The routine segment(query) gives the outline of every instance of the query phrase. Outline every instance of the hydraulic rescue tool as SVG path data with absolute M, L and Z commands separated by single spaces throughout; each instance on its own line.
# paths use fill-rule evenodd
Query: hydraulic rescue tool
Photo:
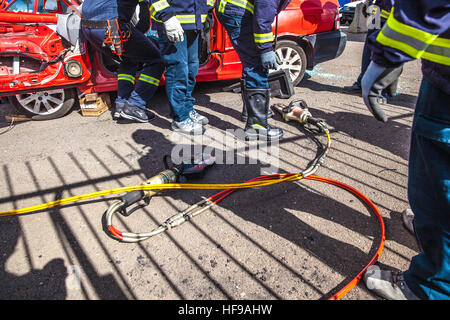
M 174 227 L 178 226 L 205 211 L 239 189 L 268 186 L 284 182 L 291 182 L 305 179 L 323 182 L 339 187 L 353 194 L 369 208 L 377 217 L 380 227 L 380 240 L 378 248 L 369 263 L 347 284 L 330 298 L 330 300 L 339 300 L 361 280 L 368 267 L 376 263 L 384 248 L 385 234 L 384 222 L 378 209 L 367 197 L 357 190 L 341 182 L 318 176 L 313 174 L 323 162 L 331 144 L 331 138 L 327 127 L 324 122 L 313 117 L 309 111 L 306 102 L 301 99 L 292 100 L 289 105 L 275 104 L 271 107 L 282 116 L 285 121 L 295 120 L 302 125 L 312 125 L 319 129 L 318 133 L 325 134 L 327 141 L 319 151 L 315 158 L 311 161 L 306 169 L 298 173 L 290 173 L 266 175 L 251 179 L 243 183 L 227 184 L 196 184 L 186 183 L 191 177 L 201 177 L 206 169 L 215 163 L 215 157 L 203 154 L 201 159 L 169 166 L 166 155 L 164 159 L 166 170 L 147 180 L 141 185 L 105 190 L 58 200 L 26 208 L 0 212 L 0 216 L 18 215 L 92 198 L 121 193 L 127 193 L 113 202 L 106 212 L 106 221 L 108 229 L 112 236 L 121 242 L 138 242 L 149 238 Z M 120 212 L 123 216 L 128 216 L 144 205 L 139 205 L 127 211 L 127 208 L 143 200 L 145 205 L 149 205 L 149 199 L 163 189 L 213 189 L 221 191 L 190 206 L 186 209 L 170 217 L 162 224 L 150 232 L 144 233 L 121 232 L 113 226 L 112 219 L 115 214 Z
M 161 190 L 154 189 L 152 190 L 140 190 L 130 191 L 118 200 L 114 201 L 108 209 L 106 215 L 107 226 L 112 235 L 116 238 L 124 242 L 134 242 L 141 241 L 179 225 L 209 208 L 209 206 L 200 211 L 193 213 L 192 210 L 204 205 L 207 201 L 202 201 L 175 215 L 166 220 L 164 223 L 149 233 L 127 233 L 121 232 L 112 226 L 112 218 L 115 213 L 120 212 L 125 216 L 128 216 L 136 210 L 134 209 L 127 211 L 126 208 L 142 200 L 148 204 L 151 197 L 157 194 Z M 191 178 L 203 175 L 205 169 L 215 163 L 215 158 L 207 154 L 202 154 L 201 159 L 197 160 L 193 159 L 190 163 L 184 162 L 180 164 L 169 167 L 167 160 L 167 156 L 164 157 L 164 162 L 167 169 L 145 181 L 143 185 L 157 185 L 175 183 L 182 181 L 186 181 Z M 139 205 L 136 209 L 140 209 Z

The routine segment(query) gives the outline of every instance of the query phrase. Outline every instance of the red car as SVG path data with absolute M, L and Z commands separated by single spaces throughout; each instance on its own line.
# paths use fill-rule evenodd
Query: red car
M 56 29 L 58 17 L 72 13 L 83 2 L 79 0 L 58 0 L 58 7 L 46 12 L 46 0 L 13 0 L 5 6 L 5 0 L 0 0 L 0 7 L 7 7 L 0 11 L 0 97 L 8 96 L 12 105 L 35 120 L 42 120 L 58 118 L 68 113 L 79 96 L 88 93 L 112 92 L 117 90 L 117 81 L 116 74 L 117 62 L 99 53 L 88 44 L 72 43 L 62 36 L 61 29 Z M 346 35 L 340 31 L 338 0 L 292 0 L 288 7 L 279 14 L 278 37 L 276 51 L 282 63 L 282 68 L 289 70 L 294 86 L 302 80 L 306 69 L 312 69 L 316 64 L 336 58 L 343 52 L 346 42 Z M 199 55 L 201 64 L 197 78 L 199 82 L 241 78 L 242 67 L 240 61 L 224 29 L 216 19 L 207 39 L 201 42 Z

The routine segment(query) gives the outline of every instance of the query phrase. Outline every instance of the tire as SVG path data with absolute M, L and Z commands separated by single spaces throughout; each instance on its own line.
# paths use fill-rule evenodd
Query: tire
M 302 47 L 297 44 L 296 42 L 288 40 L 282 40 L 277 43 L 275 51 L 282 64 L 280 69 L 288 69 L 294 86 L 296 86 L 303 79 L 305 72 L 307 64 L 307 60 L 305 52 Z
M 10 102 L 18 111 L 34 120 L 49 120 L 59 118 L 65 116 L 72 108 L 77 98 L 73 89 L 56 89 L 54 90 L 42 91 L 15 95 L 9 98 Z

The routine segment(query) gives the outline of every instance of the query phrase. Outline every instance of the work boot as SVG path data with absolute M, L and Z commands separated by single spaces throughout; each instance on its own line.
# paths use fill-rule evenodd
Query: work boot
M 248 115 L 247 110 L 246 103 L 244 97 L 245 84 L 245 80 L 243 79 L 241 79 L 241 93 L 243 104 L 243 108 L 241 116 L 241 121 L 243 122 L 247 122 Z M 272 118 L 274 114 L 272 110 L 269 107 L 268 114 L 268 118 Z
M 193 121 L 201 124 L 204 125 L 208 124 L 209 122 L 208 118 L 204 116 L 199 114 L 195 109 L 194 109 L 189 112 L 189 116 L 191 119 Z
M 344 86 L 342 90 L 344 93 L 353 94 L 362 94 L 362 89 L 360 84 L 356 82 L 353 85 L 349 86 Z
M 364 280 L 368 289 L 372 290 L 373 292 L 382 297 L 389 300 L 420 300 L 409 288 L 404 280 L 403 273 L 397 272 L 382 270 L 375 266 L 368 268 L 368 269 L 364 275 Z
M 256 139 L 261 138 L 269 140 L 280 139 L 283 135 L 282 129 L 276 128 L 272 128 L 268 123 L 268 114 L 270 99 L 270 89 L 254 89 L 244 88 L 244 103 L 246 107 L 248 115 L 244 132 L 247 139 Z
M 145 109 L 143 109 L 128 102 L 125 102 L 121 111 L 120 112 L 120 116 L 126 119 L 132 120 L 144 123 L 148 122 L 154 119 L 155 118 L 155 114 Z
M 174 131 L 192 135 L 196 135 L 201 134 L 204 132 L 204 128 L 201 123 L 197 122 L 194 122 L 191 118 L 187 118 L 186 120 L 178 122 L 177 121 L 173 121 L 171 125 L 171 129 Z

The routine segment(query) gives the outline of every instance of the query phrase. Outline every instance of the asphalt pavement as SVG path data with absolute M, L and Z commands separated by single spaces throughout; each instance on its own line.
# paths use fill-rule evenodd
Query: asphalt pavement
M 0 299 L 160 299 L 313 300 L 329 298 L 361 271 L 375 253 L 381 237 L 378 221 L 368 208 L 353 195 L 332 185 L 307 180 L 239 191 L 185 224 L 139 243 L 123 243 L 112 238 L 106 230 L 105 211 L 114 199 L 112 195 L 31 214 L 0 218 L 1 236 Z M 149 124 L 113 120 L 110 110 L 98 117 L 83 117 L 77 107 L 64 117 L 56 120 L 18 122 L 11 125 L 3 117 L 16 112 L 8 103 L 0 107 L 0 211 L 21 208 L 54 200 L 101 190 L 139 184 L 164 169 L 163 156 L 183 153 L 185 141 L 169 129 L 171 121 L 164 91 L 159 89 L 150 106 L 158 118 Z M 384 124 L 375 120 L 362 102 L 361 97 L 342 93 L 342 87 L 353 83 L 359 72 L 364 35 L 350 35 L 344 54 L 337 59 L 315 66 L 295 89 L 295 96 L 287 100 L 273 98 L 272 103 L 286 103 L 297 98 L 305 99 L 314 117 L 324 120 L 330 130 L 332 142 L 327 158 L 316 174 L 342 182 L 357 189 L 372 200 L 381 213 L 386 227 L 386 244 L 378 263 L 381 268 L 404 270 L 419 249 L 414 237 L 402 225 L 401 212 L 408 207 L 407 195 L 408 155 L 411 122 L 421 80 L 420 61 L 406 63 L 399 85 L 399 94 L 384 108 L 390 119 Z M 270 171 L 291 173 L 303 170 L 316 155 L 325 138 L 322 134 L 315 139 L 297 123 L 285 122 L 277 115 L 269 122 L 284 129 L 284 137 L 268 157 L 260 157 L 246 145 L 226 144 L 226 137 L 244 126 L 239 120 L 242 106 L 240 94 L 222 91 L 233 81 L 198 83 L 194 94 L 199 112 L 209 118 L 204 140 L 194 142 L 206 151 L 213 151 L 220 161 L 209 169 L 196 183 L 240 183 Z M 148 232 L 177 212 L 200 200 L 217 192 L 213 190 L 167 190 L 151 200 L 149 205 L 127 217 L 118 215 L 113 222 L 121 231 Z M 342 299 L 347 300 L 378 299 L 361 283 Z

